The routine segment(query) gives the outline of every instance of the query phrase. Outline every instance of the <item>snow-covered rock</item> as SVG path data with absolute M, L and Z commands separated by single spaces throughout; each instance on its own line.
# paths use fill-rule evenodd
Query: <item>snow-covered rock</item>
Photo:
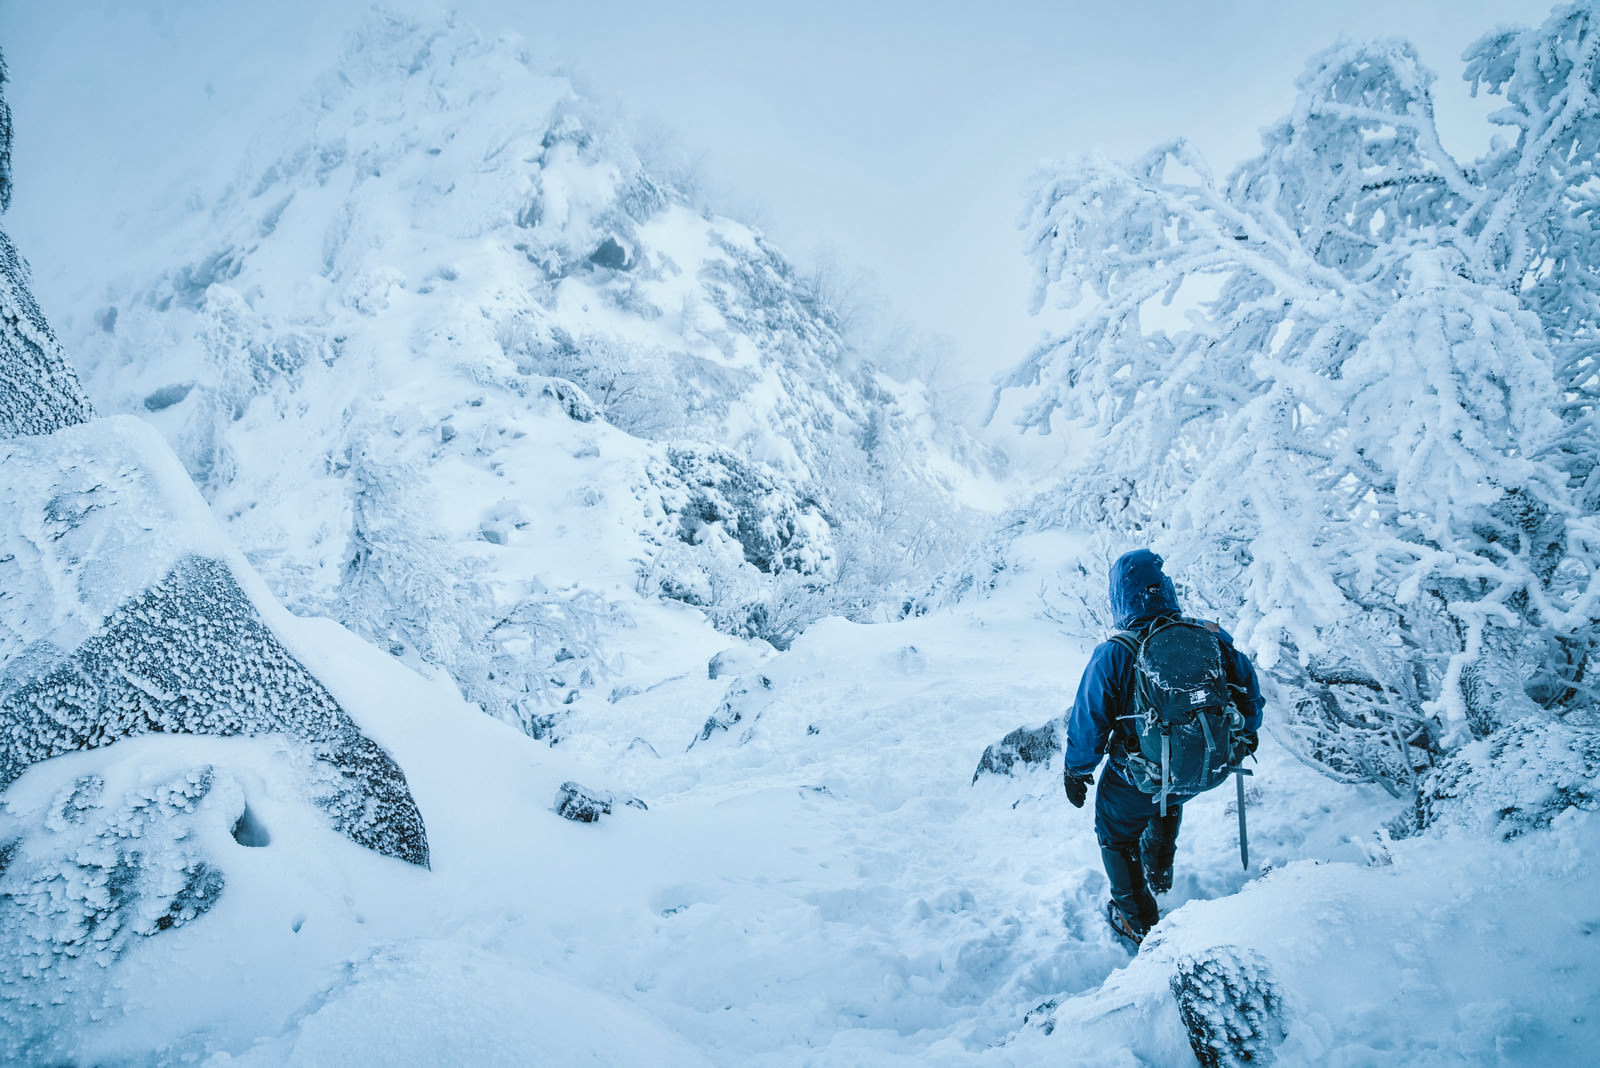
M 0 788 L 33 764 L 75 750 L 105 746 L 140 734 L 286 735 L 295 740 L 308 772 L 309 793 L 340 831 L 363 845 L 424 866 L 428 861 L 427 834 L 402 772 L 384 750 L 365 736 L 320 682 L 280 643 L 257 607 L 264 594 L 233 552 L 170 450 L 150 428 L 126 416 L 0 442 L 0 693 Z
M 0 229 L 0 438 L 28 434 L 42 434 L 89 419 L 93 413 L 77 377 L 27 286 L 27 269 L 20 255 L 4 231 Z M 5 147 L 9 151 L 9 128 L 7 124 Z
M 1049 764 L 1061 750 L 1064 743 L 1060 722 L 1052 721 L 1038 727 L 1020 727 L 1008 733 L 998 742 L 986 747 L 973 774 L 972 780 L 975 784 L 979 777 L 986 774 L 1013 776 L 1020 767 Z
M 1263 1065 L 1274 1063 L 1274 1049 L 1285 1037 L 1282 1000 L 1266 963 L 1256 954 L 1218 945 L 1197 956 L 1181 956 L 1169 983 L 1197 1062 L 1205 1068 L 1237 1068 L 1245 1064 Z
M 562 784 L 553 807 L 555 812 L 563 818 L 577 822 L 593 823 L 613 812 L 614 800 L 608 792 L 592 790 L 574 782 L 569 781 Z

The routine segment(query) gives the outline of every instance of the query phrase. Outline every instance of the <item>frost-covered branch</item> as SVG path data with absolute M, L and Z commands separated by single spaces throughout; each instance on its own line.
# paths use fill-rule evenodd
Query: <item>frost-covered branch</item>
M 1509 97 L 1523 138 L 1470 170 L 1457 164 L 1438 142 L 1427 73 L 1408 44 L 1340 45 L 1312 59 L 1292 115 L 1265 133 L 1263 152 L 1219 186 L 1185 143 L 1165 144 L 1126 168 L 1097 159 L 1064 167 L 1039 182 L 1026 230 L 1037 274 L 1035 298 L 1078 312 L 1072 329 L 1038 347 L 996 390 L 1020 394 L 1018 425 L 1047 432 L 1057 411 L 1095 432 L 1059 492 L 1104 501 L 1106 486 L 1124 485 L 1140 510 L 1140 529 L 1191 575 L 1202 598 L 1237 615 L 1235 631 L 1278 680 L 1300 748 L 1330 769 L 1413 791 L 1427 767 L 1467 740 L 1532 715 L 1564 715 L 1587 690 L 1599 634 L 1593 422 L 1600 301 L 1568 299 L 1594 285 L 1589 216 L 1600 107 L 1590 89 L 1600 35 L 1590 34 L 1588 9 L 1564 8 L 1539 30 L 1485 39 L 1468 75 Z

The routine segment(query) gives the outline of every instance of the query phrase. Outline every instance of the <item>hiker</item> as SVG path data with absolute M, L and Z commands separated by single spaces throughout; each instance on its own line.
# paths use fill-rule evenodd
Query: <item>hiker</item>
M 1068 721 L 1063 783 L 1069 802 L 1081 809 L 1102 754 L 1109 756 L 1096 788 L 1095 829 L 1110 887 L 1107 916 L 1114 932 L 1136 947 L 1159 918 L 1155 896 L 1169 891 L 1183 803 L 1195 794 L 1227 780 L 1228 770 L 1256 749 L 1264 704 L 1251 661 L 1234 647 L 1232 637 L 1214 623 L 1182 618 L 1173 584 L 1162 570 L 1162 558 L 1147 549 L 1122 554 L 1110 570 L 1110 604 L 1118 633 L 1095 648 L 1081 678 Z M 1178 704 L 1203 706 L 1199 717 L 1186 707 L 1165 717 L 1170 724 L 1187 718 L 1188 727 L 1172 727 L 1163 741 L 1160 719 L 1146 714 L 1161 699 L 1154 681 L 1163 677 L 1180 687 Z M 1189 660 L 1169 651 L 1187 644 Z M 1151 663 L 1165 655 L 1171 663 Z

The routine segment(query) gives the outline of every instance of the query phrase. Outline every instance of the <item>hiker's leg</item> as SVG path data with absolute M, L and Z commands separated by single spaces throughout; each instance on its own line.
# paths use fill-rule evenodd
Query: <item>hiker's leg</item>
M 1102 775 L 1096 790 L 1096 830 L 1113 902 L 1132 923 L 1146 929 L 1154 925 L 1159 917 L 1157 905 L 1146 884 L 1141 866 L 1139 840 L 1154 812 L 1150 796 L 1142 793 L 1108 768 Z
M 1158 812 L 1149 819 L 1140 839 L 1140 851 L 1145 878 L 1151 893 L 1164 893 L 1171 889 L 1176 845 L 1181 819 L 1181 805 L 1169 805 L 1167 815 L 1163 817 Z

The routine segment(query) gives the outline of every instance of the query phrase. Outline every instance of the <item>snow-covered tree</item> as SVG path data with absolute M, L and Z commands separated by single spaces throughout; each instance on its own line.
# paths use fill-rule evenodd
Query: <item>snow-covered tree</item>
M 1593 4 L 1561 8 L 1538 30 L 1495 33 L 1470 50 L 1467 77 L 1512 102 L 1494 118 L 1521 131 L 1475 167 L 1462 167 L 1438 143 L 1428 73 L 1405 42 L 1335 46 L 1310 60 L 1292 113 L 1264 134 L 1263 152 L 1219 183 L 1186 143 L 1163 145 L 1130 167 L 1095 159 L 1063 167 L 1040 181 L 1026 229 L 1038 276 L 1036 308 L 1048 301 L 1075 314 L 1070 329 L 1042 345 L 1000 383 L 996 403 L 1018 390 L 1022 429 L 1088 431 L 1056 500 L 1070 501 L 1068 520 L 1155 543 L 1190 580 L 1194 596 L 1227 616 L 1279 685 L 1289 741 L 1334 774 L 1378 781 L 1402 793 L 1444 754 L 1507 723 L 1592 709 L 1600 596 L 1600 523 L 1596 520 L 1593 242 L 1590 233 L 1597 64 Z

